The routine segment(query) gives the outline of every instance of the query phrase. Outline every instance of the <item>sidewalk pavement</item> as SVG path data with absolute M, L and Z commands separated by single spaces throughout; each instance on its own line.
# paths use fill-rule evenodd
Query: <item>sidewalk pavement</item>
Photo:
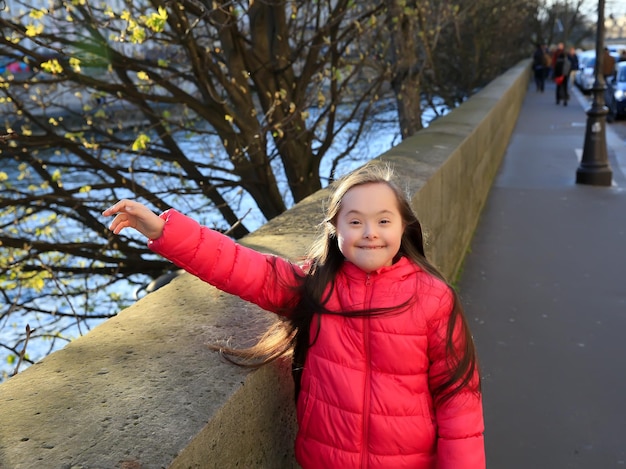
M 613 187 L 577 185 L 575 179 L 586 133 L 586 99 L 575 89 L 568 106 L 556 106 L 554 84 L 547 84 L 545 93 L 537 93 L 531 82 L 509 147 L 488 199 L 457 286 L 475 338 L 482 367 L 488 469 L 626 469 L 626 175 L 626 144 L 607 126 L 607 145 L 613 176 Z

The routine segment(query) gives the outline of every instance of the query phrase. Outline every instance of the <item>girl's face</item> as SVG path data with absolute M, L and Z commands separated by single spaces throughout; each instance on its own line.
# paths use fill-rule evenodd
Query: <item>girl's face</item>
M 383 183 L 371 183 L 353 187 L 346 192 L 342 200 L 340 210 L 336 218 L 336 230 L 339 249 L 346 259 L 368 273 L 393 264 L 394 259 L 400 248 L 401 239 L 404 229 L 404 224 L 398 208 L 398 202 L 392 189 Z

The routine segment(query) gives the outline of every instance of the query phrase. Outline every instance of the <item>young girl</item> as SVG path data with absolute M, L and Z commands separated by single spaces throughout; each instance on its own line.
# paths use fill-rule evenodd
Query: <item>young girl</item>
M 282 343 L 260 343 L 250 353 L 262 353 L 268 361 L 293 350 L 294 376 L 296 381 L 298 432 L 296 439 L 296 457 L 302 468 L 371 468 L 476 469 L 485 467 L 482 404 L 474 343 L 455 292 L 425 257 L 420 223 L 386 167 L 370 164 L 337 182 L 329 204 L 321 238 L 313 247 L 304 267 L 249 249 L 171 209 L 158 216 L 136 201 L 122 200 L 103 212 L 104 216 L 116 215 L 109 228 L 116 234 L 130 226 L 149 238 L 149 247 L 199 278 L 286 318 L 277 324 L 288 328 Z

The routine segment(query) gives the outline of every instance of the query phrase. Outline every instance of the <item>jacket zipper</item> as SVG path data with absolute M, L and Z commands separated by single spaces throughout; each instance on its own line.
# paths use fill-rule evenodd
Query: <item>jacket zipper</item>
M 363 330 L 364 332 L 364 340 L 366 371 L 365 380 L 363 402 L 363 437 L 362 439 L 363 443 L 361 461 L 361 468 L 366 469 L 369 465 L 369 433 L 370 411 L 371 381 L 370 356 L 371 356 L 370 347 L 370 322 L 367 316 L 363 318 L 364 324 Z M 371 275 L 367 274 L 365 285 L 366 286 L 365 299 L 365 308 L 371 308 Z

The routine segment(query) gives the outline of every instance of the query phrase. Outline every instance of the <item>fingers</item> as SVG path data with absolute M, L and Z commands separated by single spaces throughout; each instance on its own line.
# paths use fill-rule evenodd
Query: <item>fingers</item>
M 127 217 L 123 214 L 118 214 L 114 219 L 109 226 L 109 229 L 116 235 L 120 233 L 123 229 L 131 226 Z
M 117 235 L 125 228 L 132 227 L 129 216 L 127 213 L 132 211 L 132 206 L 133 202 L 129 200 L 123 199 L 102 212 L 102 216 L 111 216 L 115 215 L 115 217 L 110 224 L 108 229 Z
M 102 212 L 103 216 L 110 216 L 118 214 L 118 213 L 131 211 L 133 202 L 126 199 L 122 199 L 112 206 Z

